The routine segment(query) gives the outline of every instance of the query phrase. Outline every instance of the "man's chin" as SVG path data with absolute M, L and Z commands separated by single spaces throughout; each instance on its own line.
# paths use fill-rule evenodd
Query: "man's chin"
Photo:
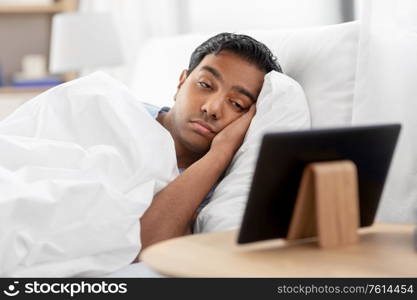
M 185 144 L 188 150 L 197 154 L 203 154 L 207 153 L 210 148 L 211 143 L 212 139 L 208 140 L 207 138 L 202 136 L 197 136 L 199 137 L 192 137 L 194 138 L 188 140 Z
M 193 145 L 188 149 L 197 154 L 202 154 L 202 155 L 208 152 L 210 148 L 210 144 L 208 145 Z

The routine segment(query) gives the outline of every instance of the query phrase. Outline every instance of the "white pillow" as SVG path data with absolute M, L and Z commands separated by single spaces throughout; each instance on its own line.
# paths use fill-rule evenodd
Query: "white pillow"
M 277 56 L 285 73 L 296 80 L 303 88 L 308 100 L 311 115 L 312 127 L 329 127 L 345 125 L 351 125 L 352 121 L 353 98 L 355 85 L 356 68 L 359 28 L 359 24 L 355 22 L 297 30 L 285 30 L 266 32 L 251 32 L 252 36 L 265 43 Z M 275 38 L 279 35 L 282 35 L 280 39 Z
M 266 75 L 263 86 L 257 101 L 257 112 L 252 121 L 243 143 L 226 172 L 226 175 L 216 188 L 209 204 L 200 212 L 195 223 L 194 232 L 209 232 L 235 229 L 239 227 L 246 203 L 262 137 L 267 132 L 271 132 L 310 129 L 310 114 L 304 92 L 298 83 L 286 75 L 273 71 Z
M 318 127 L 340 125 L 351 125 L 352 108 L 357 55 L 359 24 L 355 22 L 341 24 L 300 29 L 287 29 L 243 32 L 265 43 L 277 57 L 285 73 L 296 80 L 304 89 L 310 108 L 313 127 Z M 145 101 L 160 106 L 173 106 L 172 98 L 175 92 L 181 70 L 187 68 L 191 53 L 196 47 L 215 33 L 210 34 L 195 34 L 171 37 L 158 38 L 151 40 L 143 47 L 135 68 L 135 72 L 130 85 L 136 95 Z

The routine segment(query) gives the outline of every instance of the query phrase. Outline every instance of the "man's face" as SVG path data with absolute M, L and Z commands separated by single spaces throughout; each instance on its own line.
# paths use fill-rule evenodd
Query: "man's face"
M 174 139 L 189 151 L 202 154 L 208 151 L 214 136 L 229 124 L 247 112 L 251 105 L 256 101 L 262 86 L 265 73 L 252 64 L 244 60 L 231 52 L 221 51 L 218 55 L 208 54 L 189 75 L 184 71 L 181 75 L 176 96 L 176 102 L 170 113 L 172 113 L 172 132 Z

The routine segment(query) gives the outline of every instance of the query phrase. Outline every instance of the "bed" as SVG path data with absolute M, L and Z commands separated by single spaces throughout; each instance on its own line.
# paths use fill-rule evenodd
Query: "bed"
M 312 128 L 318 128 L 336 126 L 350 126 L 352 122 L 353 95 L 354 95 L 359 33 L 359 22 L 350 22 L 341 24 L 301 29 L 282 29 L 263 31 L 254 31 L 242 32 L 252 36 L 267 44 L 277 57 L 285 73 L 298 82 L 304 90 L 310 112 Z M 213 34 L 194 34 L 171 37 L 159 38 L 151 40 L 143 47 L 135 67 L 136 71 L 129 86 L 135 95 L 147 102 L 160 106 L 172 106 L 172 98 L 180 72 L 187 67 L 189 57 L 192 50 Z M 195 224 L 195 232 L 200 233 L 230 230 L 238 228 L 246 201 L 246 196 L 249 188 L 252 169 L 239 181 L 244 187 L 240 193 L 233 194 L 221 193 L 214 194 L 211 203 L 200 212 Z M 124 267 L 108 276 L 113 277 L 161 277 L 142 262 Z M 161 88 L 161 82 L 166 83 L 166 88 Z M 230 173 L 233 180 L 233 167 Z M 241 177 L 241 173 L 235 172 L 237 176 Z M 256 150 L 251 155 L 255 158 Z

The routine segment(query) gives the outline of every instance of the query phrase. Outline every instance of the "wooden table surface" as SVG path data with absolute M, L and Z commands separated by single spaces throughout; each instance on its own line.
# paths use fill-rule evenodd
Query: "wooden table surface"
M 237 231 L 191 235 L 161 242 L 149 247 L 142 252 L 140 259 L 158 272 L 168 276 L 183 277 L 417 277 L 417 252 L 414 247 L 413 237 L 415 225 L 405 224 L 376 224 L 371 227 L 360 229 L 360 243 L 342 248 L 327 249 L 323 250 L 318 247 L 315 239 L 290 242 L 280 239 L 265 241 L 241 246 L 236 243 Z

